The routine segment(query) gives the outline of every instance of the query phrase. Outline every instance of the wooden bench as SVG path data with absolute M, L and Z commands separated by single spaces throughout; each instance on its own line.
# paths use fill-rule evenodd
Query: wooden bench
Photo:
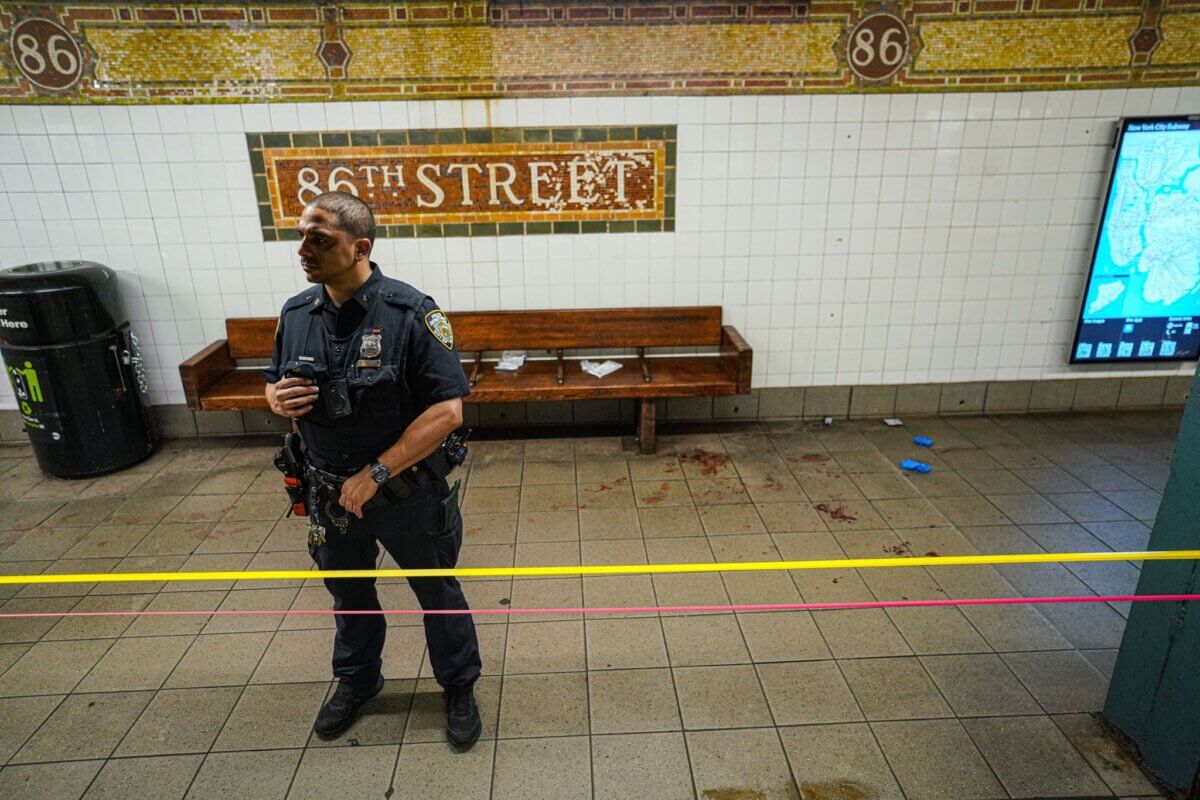
M 461 312 L 449 314 L 459 354 L 474 354 L 463 363 L 472 390 L 467 402 L 480 403 L 581 400 L 603 398 L 633 398 L 638 400 L 637 435 L 641 452 L 654 451 L 656 398 L 717 396 L 749 393 L 751 386 L 752 350 L 735 328 L 723 324 L 720 306 L 570 310 Z M 261 367 L 238 367 L 237 360 L 270 358 L 276 318 L 235 318 L 226 320 L 227 339 L 215 342 L 179 365 L 188 407 L 194 410 L 266 409 Z M 609 358 L 622 362 L 623 368 L 600 379 L 583 372 L 577 361 L 565 359 L 565 350 L 597 351 L 607 349 L 635 350 L 636 356 L 593 356 L 594 361 Z M 483 355 L 504 350 L 525 350 L 531 356 L 517 372 L 499 372 Z M 646 354 L 648 348 L 703 348 L 703 353 Z M 551 358 L 537 358 L 537 351 L 549 351 Z

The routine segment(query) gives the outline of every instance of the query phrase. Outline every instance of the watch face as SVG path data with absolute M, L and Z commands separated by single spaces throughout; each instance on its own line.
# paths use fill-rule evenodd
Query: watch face
M 377 483 L 385 483 L 390 477 L 390 472 L 383 464 L 375 463 L 370 470 L 372 476 Z

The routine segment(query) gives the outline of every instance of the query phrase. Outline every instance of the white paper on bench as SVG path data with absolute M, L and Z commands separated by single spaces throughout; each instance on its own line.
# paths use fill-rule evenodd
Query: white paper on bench
M 621 368 L 622 365 L 618 362 L 610 360 L 602 362 L 596 362 L 587 360 L 583 360 L 580 365 L 584 371 L 598 378 L 602 378 L 607 375 Z

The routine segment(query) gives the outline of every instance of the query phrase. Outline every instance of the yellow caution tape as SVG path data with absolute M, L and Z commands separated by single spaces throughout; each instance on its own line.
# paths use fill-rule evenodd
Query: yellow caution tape
M 958 566 L 1092 562 L 1191 560 L 1200 559 L 1200 549 L 1163 551 L 993 554 L 989 555 L 936 556 L 749 562 L 606 565 L 584 565 L 415 569 L 219 571 L 201 572 L 160 572 L 0 575 L 0 585 L 200 581 L 301 580 L 341 578 L 418 578 L 433 577 L 478 578 L 574 576 L 771 571 Z

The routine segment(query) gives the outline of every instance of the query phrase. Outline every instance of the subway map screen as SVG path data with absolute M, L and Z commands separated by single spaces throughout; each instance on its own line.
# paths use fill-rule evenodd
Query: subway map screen
M 1127 361 L 1194 360 L 1200 355 L 1200 117 L 1146 118 L 1121 121 L 1112 173 L 1095 245 L 1083 306 L 1070 360 L 1074 363 Z

